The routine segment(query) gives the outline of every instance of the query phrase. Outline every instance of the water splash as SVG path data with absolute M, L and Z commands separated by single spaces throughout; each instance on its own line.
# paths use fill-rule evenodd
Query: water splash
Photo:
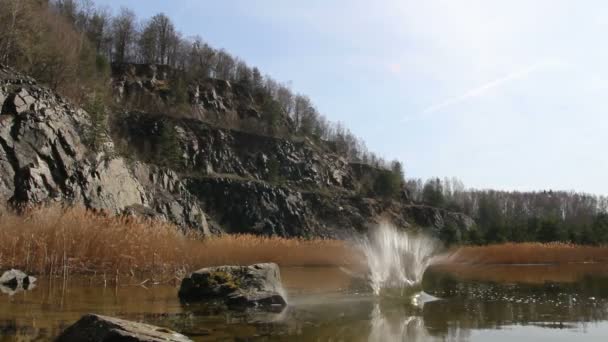
M 398 289 L 403 296 L 405 289 L 415 289 L 420 286 L 424 272 L 431 263 L 433 256 L 439 245 L 436 240 L 420 234 L 415 234 L 398 230 L 387 222 L 379 225 L 370 237 L 362 241 L 361 248 L 367 260 L 369 271 L 369 283 L 374 293 L 378 295 L 384 290 L 393 290 Z

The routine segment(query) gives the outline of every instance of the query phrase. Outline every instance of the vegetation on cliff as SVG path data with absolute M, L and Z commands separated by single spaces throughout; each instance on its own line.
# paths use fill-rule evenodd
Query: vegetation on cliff
M 216 49 L 205 43 L 201 37 L 185 38 L 176 29 L 171 19 L 161 13 L 141 22 L 131 10 L 125 8 L 114 16 L 106 9 L 96 7 L 92 1 L 64 0 L 0 0 L 0 32 L 5 32 L 0 39 L 0 63 L 12 65 L 80 103 L 88 101 L 87 93 L 98 92 L 97 99 L 106 96 L 108 106 L 113 103 L 108 96 L 108 82 L 111 76 L 111 64 L 118 70 L 130 63 L 162 66 L 168 68 L 167 78 L 158 83 L 157 89 L 163 96 L 163 104 L 143 99 L 130 99 L 129 110 L 159 111 L 170 112 L 175 115 L 186 115 L 194 110 L 187 104 L 190 94 L 188 86 L 211 78 L 225 80 L 237 85 L 253 98 L 262 116 L 254 126 L 249 123 L 235 123 L 225 118 L 216 123 L 226 127 L 245 129 L 254 129 L 260 133 L 293 137 L 307 137 L 320 141 L 330 142 L 336 152 L 350 159 L 378 165 L 389 166 L 383 159 L 368 151 L 364 142 L 359 139 L 341 123 L 332 123 L 319 112 L 307 96 L 295 93 L 287 86 L 262 73 L 258 68 L 249 66 L 246 62 L 222 49 Z M 287 124 L 280 125 L 281 118 L 286 118 Z

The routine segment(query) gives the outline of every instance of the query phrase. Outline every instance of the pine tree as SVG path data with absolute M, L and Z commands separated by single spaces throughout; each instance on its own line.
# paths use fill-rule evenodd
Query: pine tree
M 157 158 L 159 164 L 170 168 L 179 169 L 181 166 L 182 150 L 175 127 L 168 123 L 164 123 L 161 129 L 158 144 L 158 153 Z
M 107 137 L 108 122 L 107 109 L 104 102 L 100 96 L 93 95 L 93 96 L 89 98 L 87 103 L 85 104 L 84 108 L 90 116 L 91 124 L 89 131 L 87 133 L 87 137 L 88 143 L 93 151 L 97 152 L 101 151 L 103 145 L 106 141 Z

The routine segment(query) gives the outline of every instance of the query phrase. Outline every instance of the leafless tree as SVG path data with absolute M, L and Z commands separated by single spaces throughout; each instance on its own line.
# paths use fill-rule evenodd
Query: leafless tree
M 134 12 L 126 8 L 122 8 L 119 14 L 113 19 L 112 24 L 113 48 L 113 61 L 121 63 L 129 60 L 132 44 L 135 40 L 137 34 L 135 25 L 136 19 Z

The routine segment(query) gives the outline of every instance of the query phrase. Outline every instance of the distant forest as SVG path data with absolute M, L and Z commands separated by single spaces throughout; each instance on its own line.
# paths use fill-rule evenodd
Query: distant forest
M 542 242 L 551 242 L 555 241 L 585 244 L 608 244 L 608 197 L 572 192 L 554 191 L 527 192 L 466 189 L 463 183 L 457 179 L 447 179 L 432 178 L 423 183 L 420 179 L 407 180 L 406 188 L 413 201 L 467 214 L 475 219 L 478 228 L 466 236 L 458 236 L 457 231 L 449 228 L 443 231 L 442 239 L 449 243 L 463 243 L 484 244 L 488 243 L 537 241 Z
M 177 71 L 172 80 L 168 108 L 183 109 L 186 96 L 185 85 L 209 78 L 226 80 L 242 86 L 261 100 L 266 133 L 286 135 L 290 138 L 307 138 L 330 145 L 334 151 L 348 160 L 384 168 L 389 171 L 373 183 L 374 193 L 388 199 L 400 199 L 404 190 L 413 202 L 465 213 L 476 220 L 477 228 L 464 235 L 459 235 L 455 229 L 444 229 L 442 239 L 450 243 L 470 243 L 479 244 L 512 241 L 557 241 L 590 244 L 608 244 L 608 200 L 604 197 L 563 191 L 513 192 L 486 190 L 469 190 L 458 180 L 433 178 L 425 182 L 413 179 L 404 181 L 404 168 L 397 160 L 389 163 L 368 150 L 363 142 L 342 124 L 331 122 L 319 112 L 308 97 L 298 93 L 224 50 L 211 47 L 200 37 L 184 37 L 175 27 L 171 19 L 161 13 L 146 19 L 138 19 L 133 11 L 125 8 L 113 15 L 109 9 L 97 7 L 92 0 L 0 0 L 0 63 L 13 66 L 33 77 L 93 112 L 102 112 L 113 105 L 109 86 L 112 64 L 141 63 L 167 65 Z M 293 125 L 288 133 L 273 130 L 278 114 L 287 117 Z

